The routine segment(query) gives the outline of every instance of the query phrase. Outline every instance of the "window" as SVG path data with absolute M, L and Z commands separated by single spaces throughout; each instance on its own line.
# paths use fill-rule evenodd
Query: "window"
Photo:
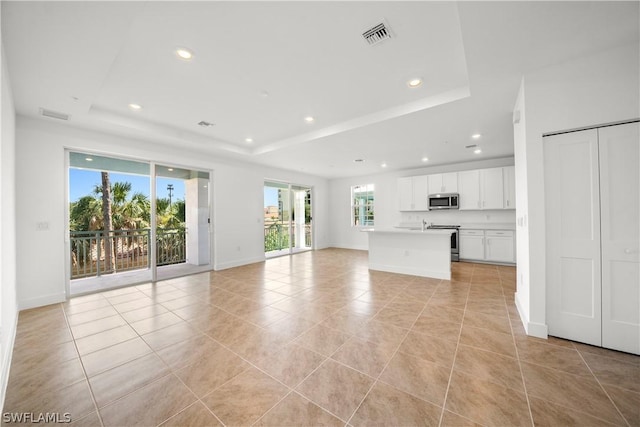
M 369 184 L 365 185 L 351 186 L 351 213 L 352 211 L 351 225 L 355 227 L 370 226 L 374 226 L 374 184 Z

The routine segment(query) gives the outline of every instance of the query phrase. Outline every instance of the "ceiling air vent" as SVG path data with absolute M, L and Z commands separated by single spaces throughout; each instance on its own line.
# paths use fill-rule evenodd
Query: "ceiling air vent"
M 362 35 L 369 45 L 374 45 L 380 43 L 385 40 L 391 38 L 391 33 L 389 27 L 384 21 L 365 31 Z
M 199 126 L 207 128 L 208 127 L 213 127 L 214 125 L 213 123 L 205 121 L 200 121 L 198 124 Z
M 40 108 L 39 111 L 42 116 L 62 120 L 68 121 L 70 117 L 68 114 L 58 112 L 42 108 Z

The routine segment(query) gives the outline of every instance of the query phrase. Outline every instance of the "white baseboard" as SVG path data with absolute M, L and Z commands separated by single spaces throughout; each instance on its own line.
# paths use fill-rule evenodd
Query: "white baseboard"
M 5 351 L 2 355 L 0 377 L 0 413 L 4 413 L 4 405 L 9 376 L 13 350 L 14 346 L 17 327 L 18 313 L 16 309 L 16 314 L 12 325 L 3 326 L 2 331 L 0 335 L 0 339 L 4 340 L 4 335 L 8 333 L 9 335 Z
M 451 272 L 445 272 L 433 270 L 426 270 L 418 268 L 414 268 L 407 266 L 399 266 L 393 265 L 393 266 L 381 264 L 370 264 L 369 267 L 370 270 L 382 271 L 394 273 L 402 274 L 425 277 L 447 280 L 451 280 Z
M 328 247 L 343 249 L 361 250 L 368 251 L 368 245 L 359 245 L 345 244 L 335 243 L 331 245 Z
M 540 338 L 547 339 L 548 337 L 548 326 L 545 324 L 538 323 L 534 322 L 529 322 L 527 332 L 528 335 Z
M 524 328 L 527 335 L 545 339 L 549 338 L 548 337 L 548 325 L 530 321 L 526 312 L 523 307 L 517 291 L 515 294 L 515 302 L 517 310 Z
M 217 263 L 214 267 L 214 270 L 223 270 L 231 268 L 265 261 L 265 257 L 263 256 L 261 257 L 255 257 L 236 260 L 221 263 Z
M 44 306 L 52 304 L 59 303 L 66 301 L 66 294 L 64 292 L 60 293 L 52 294 L 30 299 L 22 300 L 18 302 L 18 311 L 22 310 Z

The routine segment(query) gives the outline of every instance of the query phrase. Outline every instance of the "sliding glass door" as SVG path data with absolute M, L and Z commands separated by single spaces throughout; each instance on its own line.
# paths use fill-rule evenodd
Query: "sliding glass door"
M 312 249 L 312 217 L 311 188 L 309 187 L 271 181 L 266 181 L 264 187 L 264 244 L 266 257 L 280 256 Z
M 200 171 L 164 165 L 155 165 L 155 183 L 156 201 L 155 232 L 156 236 L 155 263 L 157 270 L 157 278 L 161 279 L 208 270 L 210 263 L 210 230 L 209 173 Z
M 84 153 L 69 152 L 69 212 L 70 294 L 87 293 L 107 287 L 125 285 L 130 282 L 140 282 L 152 279 L 150 252 L 151 243 L 150 188 L 150 167 L 149 163 L 114 158 Z
M 69 294 L 73 295 L 149 281 L 209 270 L 211 257 L 210 231 L 209 172 L 76 152 L 69 152 L 69 201 L 68 208 L 69 246 Z

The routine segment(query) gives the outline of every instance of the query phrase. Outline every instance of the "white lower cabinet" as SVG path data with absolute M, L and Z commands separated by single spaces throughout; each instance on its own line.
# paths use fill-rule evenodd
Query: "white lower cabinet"
M 476 260 L 484 260 L 484 230 L 460 230 L 459 241 L 459 251 L 461 259 Z
M 485 233 L 486 247 L 485 256 L 485 260 L 489 261 L 504 262 L 514 262 L 514 240 L 513 231 L 501 231 L 487 230 Z
M 515 249 L 514 232 L 511 230 L 463 230 L 460 230 L 460 259 L 474 261 L 482 261 L 504 263 L 515 263 Z

